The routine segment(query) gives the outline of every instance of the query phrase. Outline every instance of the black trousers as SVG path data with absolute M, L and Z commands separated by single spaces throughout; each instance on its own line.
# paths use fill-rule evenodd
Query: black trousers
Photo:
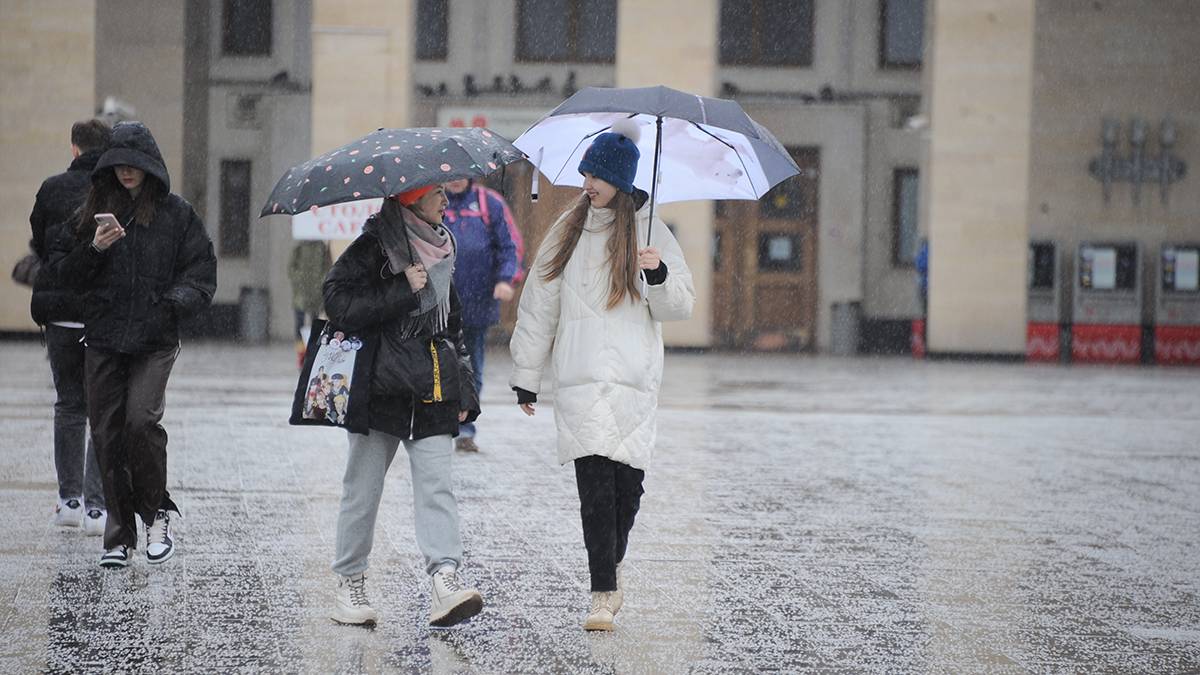
M 588 555 L 592 592 L 616 591 L 616 566 L 625 556 L 628 540 L 644 491 L 642 486 L 644 471 L 602 456 L 588 456 L 574 460 L 581 510 L 583 535 Z
M 139 515 L 146 524 L 152 523 L 158 509 L 179 511 L 166 490 L 167 460 L 167 433 L 159 423 L 164 411 L 166 385 L 179 348 L 134 355 L 108 352 L 89 347 L 86 351 L 85 365 L 89 420 L 108 508 L 104 545 L 107 550 L 121 544 L 136 548 L 138 536 L 135 515 Z

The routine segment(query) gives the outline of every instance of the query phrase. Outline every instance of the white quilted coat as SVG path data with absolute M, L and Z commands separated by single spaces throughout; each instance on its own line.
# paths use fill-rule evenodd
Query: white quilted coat
M 554 407 L 558 436 L 558 459 L 564 464 L 582 456 L 601 455 L 643 470 L 647 468 L 655 442 L 657 397 L 663 375 L 662 321 L 685 320 L 691 316 L 695 295 L 692 277 L 676 240 L 661 220 L 655 218 L 651 245 L 658 249 L 669 272 L 665 283 L 648 287 L 646 300 L 627 300 L 615 309 L 607 310 L 608 268 L 605 256 L 614 211 L 590 208 L 581 238 L 561 277 L 545 282 L 541 276 L 553 254 L 554 245 L 542 246 L 523 290 L 515 330 L 510 344 L 514 366 L 510 385 L 539 393 L 544 367 L 553 358 L 556 390 Z M 649 217 L 647 205 L 638 212 L 639 247 L 645 246 Z M 556 242 L 562 219 L 547 233 L 546 242 Z

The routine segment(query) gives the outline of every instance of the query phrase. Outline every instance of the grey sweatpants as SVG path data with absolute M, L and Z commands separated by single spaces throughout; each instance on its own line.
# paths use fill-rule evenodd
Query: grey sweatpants
M 456 502 L 452 490 L 451 461 L 454 453 L 452 436 L 444 435 L 408 441 L 373 429 L 369 435 L 349 433 L 349 452 L 337 528 L 335 560 L 332 567 L 337 574 L 349 576 L 366 571 L 386 473 L 402 441 L 409 455 L 413 493 L 416 540 L 425 560 L 427 572 L 431 574 L 445 564 L 460 566 L 462 551 Z

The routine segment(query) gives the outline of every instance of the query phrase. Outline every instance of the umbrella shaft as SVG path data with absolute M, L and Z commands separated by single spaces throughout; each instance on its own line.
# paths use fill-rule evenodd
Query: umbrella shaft
M 656 136 L 653 162 L 653 166 L 648 229 L 647 242 L 648 247 L 650 244 L 652 231 L 658 184 L 658 176 L 660 163 L 662 139 L 662 117 L 658 116 L 656 122 Z

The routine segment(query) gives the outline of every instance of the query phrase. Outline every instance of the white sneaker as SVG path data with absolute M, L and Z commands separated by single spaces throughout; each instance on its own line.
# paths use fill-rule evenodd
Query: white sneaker
M 471 618 L 481 611 L 483 604 L 482 597 L 476 589 L 463 587 L 457 579 L 456 568 L 446 564 L 432 575 L 431 612 L 430 625 L 436 627 L 449 627 Z
M 55 525 L 62 527 L 80 527 L 83 523 L 84 512 L 82 504 L 79 499 L 72 498 L 70 499 L 59 499 L 55 509 Z
M 90 536 L 102 536 L 105 531 L 107 515 L 105 510 L 95 508 L 88 511 L 84 519 L 84 529 L 86 534 Z
M 173 556 L 174 550 L 173 541 L 170 531 L 170 515 L 168 511 L 159 510 L 156 515 L 154 521 L 146 527 L 147 545 L 147 559 L 150 564 L 160 564 L 165 562 Z
M 123 568 L 128 566 L 130 561 L 130 555 L 128 546 L 123 545 L 119 545 L 111 549 L 106 550 L 99 561 L 99 565 L 104 568 Z
M 612 592 L 611 605 L 611 610 L 614 617 L 618 613 L 622 606 L 625 587 L 623 577 L 623 562 L 616 565 L 616 590 Z
M 614 627 L 613 621 L 615 612 L 612 605 L 615 590 L 610 592 L 591 592 L 592 600 L 591 609 L 585 619 L 583 626 L 586 631 L 612 631 Z
M 365 585 L 365 573 L 361 573 L 351 576 L 339 576 L 335 599 L 335 606 L 330 618 L 337 623 L 353 625 L 375 625 L 378 621 L 378 613 L 370 604 L 366 594 Z

